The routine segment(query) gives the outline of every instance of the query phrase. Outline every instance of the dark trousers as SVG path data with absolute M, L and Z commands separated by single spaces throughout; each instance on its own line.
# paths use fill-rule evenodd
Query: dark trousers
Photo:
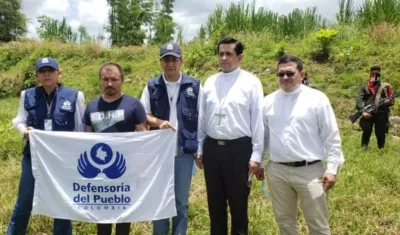
M 112 233 L 112 224 L 97 224 L 97 235 L 111 235 Z M 130 223 L 120 223 L 116 224 L 116 235 L 129 235 L 130 229 Z
M 225 145 L 221 145 L 222 143 L 208 137 L 205 140 L 203 148 L 203 162 L 207 194 L 208 206 L 211 225 L 211 235 L 228 235 L 227 218 L 227 205 L 229 205 L 231 216 L 231 222 L 232 226 L 231 231 L 232 235 L 248 235 L 248 199 L 250 191 L 250 186 L 248 183 L 248 175 L 249 169 L 248 165 L 252 151 L 251 139 L 247 137 L 225 143 Z
M 373 126 L 375 126 L 375 135 L 377 139 L 377 144 L 379 149 L 384 148 L 385 143 L 385 139 L 388 131 L 388 126 L 389 122 L 388 117 L 388 113 L 386 112 L 380 112 L 376 113 L 371 115 L 373 116 L 369 119 L 360 118 L 360 127 L 362 128 L 363 134 L 362 132 L 361 146 L 363 147 L 367 147 L 369 143 L 372 132 Z

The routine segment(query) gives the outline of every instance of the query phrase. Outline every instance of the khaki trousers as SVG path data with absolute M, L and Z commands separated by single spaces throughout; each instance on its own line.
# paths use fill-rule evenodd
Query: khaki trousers
M 326 235 L 330 234 L 330 230 L 328 220 L 328 213 L 326 201 L 326 195 L 322 186 L 322 177 L 325 171 L 321 161 L 312 165 L 300 167 L 292 167 L 269 161 L 266 169 L 268 182 L 271 193 L 272 202 L 276 221 L 279 227 L 280 235 L 298 235 L 297 216 L 297 202 L 299 197 L 301 208 L 308 226 L 309 234 L 313 235 L 322 234 Z

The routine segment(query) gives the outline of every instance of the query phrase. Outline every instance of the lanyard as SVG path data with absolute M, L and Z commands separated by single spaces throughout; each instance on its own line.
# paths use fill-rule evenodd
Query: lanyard
M 50 104 L 48 103 L 46 98 L 44 93 L 43 96 L 46 103 L 47 111 L 47 118 L 50 118 L 52 105 L 55 97 L 56 97 L 56 95 L 58 91 L 58 85 L 56 88 L 56 92 L 54 94 L 50 103 Z

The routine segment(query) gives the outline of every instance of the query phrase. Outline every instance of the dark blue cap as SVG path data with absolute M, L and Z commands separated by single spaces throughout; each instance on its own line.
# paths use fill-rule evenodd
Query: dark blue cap
M 36 62 L 36 71 L 37 71 L 44 67 L 50 67 L 56 70 L 60 70 L 59 69 L 58 63 L 52 58 L 50 57 L 45 57 L 38 59 Z
M 169 55 L 180 58 L 182 57 L 181 52 L 181 50 L 178 44 L 173 42 L 169 42 L 161 46 L 160 51 L 160 59 L 164 57 Z

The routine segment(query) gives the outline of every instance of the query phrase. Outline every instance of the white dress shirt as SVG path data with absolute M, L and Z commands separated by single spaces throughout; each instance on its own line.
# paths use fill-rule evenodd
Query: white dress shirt
M 28 113 L 25 109 L 24 107 L 25 99 L 25 90 L 21 92 L 21 96 L 20 103 L 17 115 L 12 121 L 14 128 L 16 128 L 22 135 L 26 131 L 27 125 L 27 121 Z M 85 107 L 84 94 L 80 91 L 78 91 L 78 92 L 75 111 L 74 116 L 74 131 L 81 132 L 83 132 L 83 128 L 82 121 L 83 116 Z
M 265 131 L 265 136 L 264 153 L 268 153 L 269 159 L 274 162 L 286 162 L 323 160 L 327 157 L 327 173 L 336 174 L 338 167 L 344 163 L 344 159 L 341 146 L 341 139 L 334 112 L 327 96 L 323 92 L 301 85 L 294 91 L 289 93 L 279 90 L 265 97 L 263 115 Z
M 199 116 L 198 139 L 199 141 L 198 154 L 203 155 L 203 144 L 207 135 L 214 139 L 231 140 L 247 136 L 252 138 L 252 150 L 251 161 L 260 162 L 263 148 L 264 129 L 262 119 L 263 90 L 260 80 L 252 74 L 244 70 L 238 68 L 230 73 L 219 73 L 208 78 L 205 83 Z

